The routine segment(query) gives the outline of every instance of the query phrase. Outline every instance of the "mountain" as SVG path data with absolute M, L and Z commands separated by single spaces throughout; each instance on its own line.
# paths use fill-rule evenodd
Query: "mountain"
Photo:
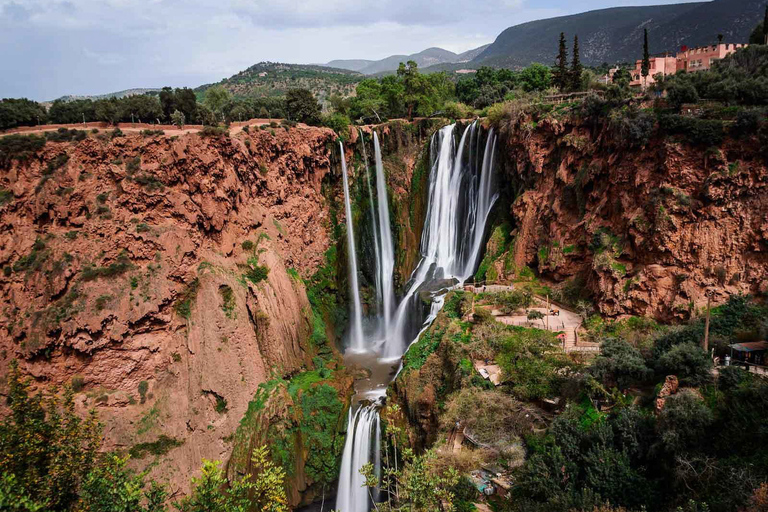
M 466 62 L 470 61 L 474 59 L 489 47 L 491 44 L 489 43 L 474 49 L 469 50 L 458 55 L 456 61 L 457 63 Z
M 396 70 L 401 62 L 412 60 L 416 62 L 420 68 L 427 68 L 442 65 L 472 61 L 490 45 L 485 45 L 459 54 L 440 48 L 434 47 L 409 55 L 393 55 L 377 61 L 362 59 L 336 60 L 328 62 L 325 66 L 359 72 L 367 75 L 388 74 Z
M 574 35 L 578 35 L 582 62 L 588 65 L 598 65 L 602 63 L 632 62 L 641 57 L 644 28 L 649 30 L 650 53 L 678 50 L 681 45 L 700 46 L 717 42 L 717 35 L 722 33 L 725 42 L 742 43 L 747 42 L 750 32 L 763 16 L 764 0 L 715 0 L 715 1 L 639 7 L 617 7 L 525 23 L 505 29 L 491 45 L 473 59 L 472 64 L 505 67 L 522 67 L 534 62 L 552 64 L 555 59 L 560 32 L 566 32 L 570 52 Z
M 376 61 L 371 60 L 361 59 L 340 59 L 328 62 L 325 66 L 333 68 L 343 69 L 351 71 L 360 72 L 361 70 L 375 62 Z
M 140 95 L 155 92 L 159 92 L 160 88 L 134 88 L 121 91 L 99 95 L 88 95 L 84 96 L 68 95 L 63 96 L 57 99 L 65 102 L 79 100 L 88 99 L 95 100 L 115 98 L 119 99 L 135 95 Z
M 353 93 L 357 83 L 363 78 L 361 74 L 350 70 L 316 65 L 290 64 L 267 62 L 261 62 L 215 84 L 207 84 L 194 89 L 198 95 L 202 95 L 206 89 L 214 85 L 221 85 L 236 97 L 269 97 L 284 96 L 289 89 L 298 88 L 305 88 L 311 90 L 319 100 L 323 101 L 333 94 L 347 96 Z

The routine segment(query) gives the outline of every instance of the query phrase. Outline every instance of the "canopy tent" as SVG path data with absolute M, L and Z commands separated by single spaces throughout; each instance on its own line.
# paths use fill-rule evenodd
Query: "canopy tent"
M 728 346 L 735 351 L 747 353 L 764 351 L 768 350 L 768 341 L 757 341 L 755 342 L 750 342 L 736 343 Z

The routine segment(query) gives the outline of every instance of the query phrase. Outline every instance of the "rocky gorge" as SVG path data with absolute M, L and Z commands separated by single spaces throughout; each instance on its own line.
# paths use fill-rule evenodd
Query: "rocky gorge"
M 418 262 L 431 162 L 429 140 L 445 119 L 395 122 L 337 134 L 326 128 L 266 126 L 232 134 L 166 136 L 99 132 L 6 156 L 0 178 L 0 265 L 4 270 L 0 283 L 0 373 L 13 358 L 39 389 L 72 383 L 80 412 L 96 407 L 105 426 L 105 449 L 132 452 L 133 462 L 182 496 L 204 458 L 225 461 L 228 475 L 248 474 L 250 450 L 268 442 L 273 458 L 286 469 L 289 502 L 293 507 L 322 499 L 333 491 L 355 379 L 366 374 L 341 360 L 348 294 L 338 136 L 344 139 L 350 174 L 364 308 L 372 308 L 373 252 L 362 145 L 372 154 L 371 130 L 380 134 L 395 244 L 395 286 L 401 294 Z M 498 130 L 498 200 L 491 220 L 485 254 L 475 281 L 532 282 L 565 303 L 587 302 L 606 317 L 647 316 L 667 323 L 688 320 L 704 305 L 710 292 L 716 305 L 737 293 L 765 294 L 768 289 L 768 168 L 756 137 L 727 137 L 715 146 L 703 146 L 661 131 L 643 145 L 626 144 L 613 127 L 551 112 L 480 121 Z M 412 409 L 413 446 L 429 444 L 436 439 L 436 381 L 454 382 L 451 356 L 441 349 L 429 375 L 402 376 L 421 380 L 418 398 L 396 383 L 390 393 L 404 404 L 421 404 L 418 416 Z

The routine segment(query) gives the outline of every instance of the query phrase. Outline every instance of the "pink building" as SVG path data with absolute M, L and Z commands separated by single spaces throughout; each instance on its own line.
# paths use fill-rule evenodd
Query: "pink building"
M 644 89 L 656 83 L 654 76 L 660 74 L 664 76 L 671 75 L 681 71 L 692 72 L 710 69 L 713 63 L 747 46 L 746 44 L 722 44 L 693 48 L 682 47 L 675 57 L 668 54 L 651 57 L 649 75 L 645 79 L 642 75 L 642 60 L 637 60 L 635 69 L 631 71 L 630 87 Z
M 731 54 L 735 53 L 737 49 L 743 48 L 747 46 L 746 44 L 722 44 L 693 48 L 683 47 L 676 57 L 677 63 L 676 62 L 677 71 L 695 72 L 709 69 L 715 61 L 720 60 Z
M 635 88 L 640 88 L 644 89 L 654 84 L 657 81 L 653 78 L 659 74 L 665 76 L 675 74 L 677 70 L 677 64 L 676 57 L 666 54 L 649 58 L 650 66 L 648 77 L 643 77 L 642 72 L 642 59 L 636 61 L 636 65 L 635 69 L 631 71 L 631 76 L 630 87 Z

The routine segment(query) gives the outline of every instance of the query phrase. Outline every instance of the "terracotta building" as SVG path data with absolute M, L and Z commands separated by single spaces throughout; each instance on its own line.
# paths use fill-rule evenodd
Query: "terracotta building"
M 645 79 L 642 75 L 642 59 L 636 61 L 635 69 L 631 71 L 630 87 L 644 89 L 656 83 L 654 76 L 659 74 L 663 76 L 672 75 L 679 71 L 694 72 L 710 69 L 713 63 L 747 46 L 746 44 L 728 44 L 722 43 L 709 46 L 693 48 L 684 47 L 674 56 L 666 54 L 651 57 L 649 74 Z
M 668 54 L 662 54 L 662 55 L 650 57 L 649 61 L 650 65 L 649 73 L 647 77 L 642 77 L 642 59 L 636 61 L 636 65 L 635 69 L 631 71 L 631 76 L 630 87 L 635 88 L 646 88 L 652 85 L 657 81 L 653 77 L 659 74 L 665 76 L 675 74 L 677 70 L 677 62 L 675 56 Z
M 722 44 L 693 48 L 683 47 L 676 57 L 677 63 L 677 71 L 682 71 L 691 72 L 695 71 L 708 70 L 714 62 L 736 52 L 736 50 L 748 46 L 744 44 Z

